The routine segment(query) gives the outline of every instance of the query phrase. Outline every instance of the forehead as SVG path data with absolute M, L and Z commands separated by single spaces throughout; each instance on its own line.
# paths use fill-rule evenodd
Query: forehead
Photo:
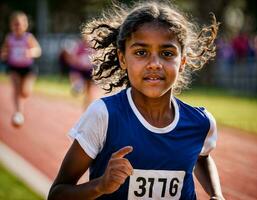
M 160 46 L 165 45 L 172 44 L 179 48 L 180 48 L 180 45 L 174 33 L 169 29 L 167 25 L 162 24 L 158 23 L 146 23 L 142 25 L 134 32 L 133 32 L 127 41 L 128 46 L 129 45 L 133 45 L 133 43 L 141 43 L 149 45 L 158 45 Z
M 14 16 L 11 20 L 13 22 L 26 22 L 27 21 L 27 17 L 23 15 L 18 15 Z

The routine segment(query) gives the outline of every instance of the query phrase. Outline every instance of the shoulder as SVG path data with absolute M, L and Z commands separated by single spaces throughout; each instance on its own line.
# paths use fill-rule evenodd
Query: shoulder
M 104 102 L 102 99 L 98 99 L 94 101 L 88 106 L 88 107 L 84 114 L 82 116 L 94 115 L 99 116 L 104 116 L 108 115 L 108 114 L 105 103 Z
M 109 96 L 102 98 L 102 99 L 106 105 L 108 110 L 118 109 L 122 109 L 124 105 L 127 101 L 127 98 L 126 89 L 123 90 L 117 93 L 110 96 Z
M 25 37 L 30 37 L 35 38 L 35 36 L 30 32 L 25 32 Z
M 9 33 L 5 36 L 2 47 L 5 48 L 10 48 L 14 45 L 12 44 L 15 43 L 15 39 L 12 33 Z
M 7 43 L 8 42 L 14 37 L 12 33 L 8 33 L 5 37 L 4 43 L 5 41 Z
M 99 129 L 99 128 L 103 126 L 104 128 L 108 123 L 108 112 L 106 108 L 105 103 L 100 99 L 93 101 L 82 115 L 79 120 L 72 129 L 76 131 L 74 132 L 80 132 L 85 133 L 95 131 Z M 87 130 L 91 129 L 90 130 L 90 131 Z
M 205 119 L 209 120 L 209 115 L 207 113 L 206 109 L 203 107 L 192 106 L 176 98 L 175 98 L 179 107 L 179 109 L 182 114 L 186 114 L 187 116 L 191 118 L 195 118 L 200 120 Z
M 25 37 L 30 43 L 37 43 L 37 39 L 36 38 L 32 33 L 28 32 L 26 32 Z
M 108 113 L 104 103 L 102 100 L 95 100 L 95 101 L 91 103 L 87 109 L 83 114 L 79 120 L 71 130 L 70 129 L 69 135 L 71 138 L 76 139 L 79 143 L 80 145 L 90 157 L 94 159 L 101 150 L 102 149 L 105 142 L 108 123 Z
M 105 103 L 100 99 L 93 101 L 82 115 L 79 120 L 76 124 L 74 128 L 77 129 L 84 129 L 89 124 L 93 125 L 94 123 L 97 126 L 96 122 L 104 122 L 104 124 L 107 123 L 108 119 L 108 112 L 106 108 Z

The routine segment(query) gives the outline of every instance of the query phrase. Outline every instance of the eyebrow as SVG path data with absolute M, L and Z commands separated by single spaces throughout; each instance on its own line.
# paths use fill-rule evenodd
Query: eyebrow
M 149 47 L 150 45 L 140 42 L 137 42 L 133 43 L 130 47 L 130 48 L 141 47 Z M 178 47 L 176 45 L 172 44 L 168 43 L 170 44 L 164 44 L 159 46 L 162 48 L 173 48 L 177 49 Z

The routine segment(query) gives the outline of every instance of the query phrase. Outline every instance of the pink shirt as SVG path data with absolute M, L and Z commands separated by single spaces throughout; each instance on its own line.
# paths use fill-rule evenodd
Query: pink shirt
M 77 46 L 75 50 L 73 55 L 74 55 L 76 59 L 76 63 L 73 67 L 75 68 L 87 70 L 92 68 L 92 64 L 90 58 L 90 57 L 92 53 L 92 49 L 88 47 L 85 43 L 81 42 L 77 45 Z
M 13 34 L 9 34 L 7 38 L 7 42 L 9 50 L 8 54 L 7 63 L 10 65 L 17 67 L 25 67 L 29 66 L 33 64 L 33 58 L 30 58 L 26 56 L 26 51 L 30 48 L 28 42 L 28 40 L 31 35 L 31 33 L 27 33 L 26 31 L 21 37 L 17 37 Z

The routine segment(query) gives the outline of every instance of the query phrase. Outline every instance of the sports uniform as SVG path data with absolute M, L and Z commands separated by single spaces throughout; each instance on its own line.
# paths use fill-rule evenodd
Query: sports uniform
M 131 97 L 131 87 L 115 95 L 98 100 L 91 104 L 80 120 L 70 132 L 70 136 L 78 141 L 81 146 L 90 157 L 94 159 L 90 169 L 90 179 L 97 178 L 103 174 L 110 158 L 113 153 L 125 146 L 133 146 L 133 151 L 126 156 L 134 169 L 133 173 L 117 191 L 109 195 L 103 195 L 99 199 L 125 200 L 150 199 L 163 199 L 167 200 L 173 199 L 191 200 L 196 199 L 192 172 L 199 155 L 208 155 L 211 150 L 215 147 L 217 136 L 215 120 L 207 111 L 202 108 L 191 107 L 172 96 L 172 101 L 175 111 L 175 116 L 173 122 L 169 125 L 163 128 L 158 128 L 153 126 L 146 121 L 137 109 Z
M 36 69 L 33 65 L 34 60 L 26 55 L 28 49 L 30 48 L 28 42 L 30 36 L 31 38 L 31 33 L 25 32 L 21 37 L 17 37 L 13 34 L 12 33 L 7 36 L 8 53 L 7 62 L 8 67 L 7 70 L 15 72 L 22 76 L 24 76 L 30 73 L 37 73 Z

